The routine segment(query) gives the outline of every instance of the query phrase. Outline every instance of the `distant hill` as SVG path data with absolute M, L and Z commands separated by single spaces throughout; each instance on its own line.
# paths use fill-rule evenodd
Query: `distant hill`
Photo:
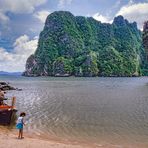
M 145 53 L 144 49 L 142 46 L 142 32 L 138 30 L 136 22 L 131 23 L 122 16 L 115 17 L 112 24 L 104 23 L 97 21 L 91 17 L 75 16 L 69 12 L 65 11 L 57 11 L 52 13 L 47 17 L 43 31 L 40 33 L 38 45 L 37 49 L 34 54 L 30 56 L 27 60 L 26 65 L 26 70 L 22 75 L 29 76 L 87 76 L 91 77 L 92 76 L 138 76 L 142 75 L 142 64 L 144 59 Z
M 17 76 L 22 75 L 22 72 L 10 72 L 0 71 L 0 75 L 16 75 Z

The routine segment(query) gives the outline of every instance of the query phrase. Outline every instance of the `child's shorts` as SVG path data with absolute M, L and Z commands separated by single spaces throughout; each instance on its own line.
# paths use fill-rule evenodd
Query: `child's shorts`
M 22 123 L 18 123 L 16 126 L 17 129 L 23 129 L 23 124 Z

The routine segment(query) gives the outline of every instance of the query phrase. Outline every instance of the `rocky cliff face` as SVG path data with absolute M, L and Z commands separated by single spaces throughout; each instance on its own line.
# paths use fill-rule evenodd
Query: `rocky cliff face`
M 38 47 L 35 53 L 29 57 L 26 63 L 26 70 L 24 73 L 25 76 L 68 76 L 72 75 L 77 76 L 127 76 L 140 75 L 141 63 L 141 54 L 143 50 L 141 47 L 142 42 L 141 33 L 137 28 L 137 23 L 130 23 L 121 16 L 115 18 L 112 24 L 102 23 L 97 21 L 90 17 L 75 16 L 69 12 L 62 11 L 58 11 L 51 14 L 47 17 L 45 25 L 43 30 L 40 34 L 38 45 Z
M 148 57 L 148 22 L 147 20 L 144 24 L 143 31 L 143 44 L 147 55 Z
M 143 75 L 147 75 L 148 77 L 148 22 L 147 20 L 144 24 L 143 29 L 143 33 L 142 37 L 143 41 L 144 53 L 143 60 L 142 63 L 143 61 L 142 67 Z

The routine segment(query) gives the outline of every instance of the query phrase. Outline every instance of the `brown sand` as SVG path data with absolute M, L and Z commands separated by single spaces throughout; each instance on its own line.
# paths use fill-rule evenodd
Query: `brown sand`
M 13 130 L 11 131 L 7 129 L 3 128 L 0 127 L 0 148 L 148 148 L 142 145 L 114 145 L 105 143 L 103 144 L 87 143 L 64 141 L 59 140 L 51 138 L 51 140 L 46 138 L 41 137 L 41 138 L 34 135 L 30 135 L 26 133 L 24 133 L 25 138 L 23 139 L 17 139 L 17 132 Z
M 80 148 L 85 147 L 77 144 L 63 143 L 55 141 L 49 141 L 41 139 L 36 137 L 32 137 L 32 138 L 24 134 L 24 136 L 27 136 L 23 139 L 18 139 L 17 137 L 17 133 L 8 131 L 7 130 L 3 131 L 5 130 L 0 130 L 0 148 Z

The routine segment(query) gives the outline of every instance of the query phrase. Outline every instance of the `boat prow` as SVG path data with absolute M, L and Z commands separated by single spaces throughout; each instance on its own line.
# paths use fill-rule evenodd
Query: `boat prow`
M 12 100 L 12 105 L 10 106 L 6 104 L 0 105 L 0 125 L 9 125 L 13 120 L 16 115 L 17 109 L 14 107 L 15 99 L 14 97 Z

